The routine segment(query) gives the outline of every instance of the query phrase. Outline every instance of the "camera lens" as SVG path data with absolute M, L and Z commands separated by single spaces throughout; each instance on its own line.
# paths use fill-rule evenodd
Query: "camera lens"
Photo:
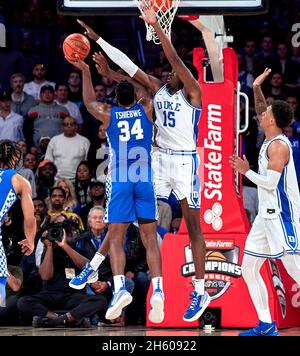
M 53 228 L 51 231 L 51 237 L 56 240 L 57 239 L 59 238 L 60 234 L 60 229 L 58 228 Z

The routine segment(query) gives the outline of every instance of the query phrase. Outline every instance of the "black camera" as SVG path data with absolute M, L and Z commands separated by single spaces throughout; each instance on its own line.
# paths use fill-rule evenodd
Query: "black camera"
M 72 228 L 72 222 L 68 220 L 63 221 L 65 222 L 61 222 L 49 223 L 48 228 L 47 239 L 52 242 L 58 241 L 62 241 L 64 236 L 64 230 L 65 230 L 67 234 Z

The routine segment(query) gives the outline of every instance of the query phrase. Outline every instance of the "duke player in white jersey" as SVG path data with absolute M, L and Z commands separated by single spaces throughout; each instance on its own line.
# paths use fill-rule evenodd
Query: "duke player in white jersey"
M 283 133 L 283 128 L 288 126 L 293 118 L 293 112 L 288 103 L 277 100 L 268 108 L 260 86 L 272 70 L 267 68 L 253 83 L 256 111 L 260 118 L 259 124 L 264 131 L 266 137 L 259 154 L 259 174 L 249 169 L 249 163 L 246 158 L 242 159 L 234 155 L 230 157 L 230 163 L 232 167 L 245 176 L 258 186 L 259 210 L 246 242 L 242 267 L 242 272 L 258 315 L 259 323 L 256 328 L 240 333 L 240 336 L 279 336 L 276 327 L 276 321 L 272 322 L 268 301 L 268 292 L 260 273 L 261 268 L 267 258 L 278 259 L 280 258 L 289 275 L 300 285 L 300 226 L 299 222 L 300 212 L 300 198 L 291 145 L 288 139 Z
M 191 303 L 183 317 L 185 321 L 192 322 L 200 317 L 210 302 L 210 298 L 205 289 L 205 258 L 206 248 L 200 225 L 200 185 L 198 175 L 199 160 L 196 149 L 198 126 L 201 110 L 201 88 L 196 78 L 198 74 L 196 68 L 190 63 L 183 63 L 177 54 L 172 44 L 162 30 L 157 20 L 155 11 L 146 3 L 143 19 L 154 28 L 160 40 L 166 56 L 173 70 L 169 77 L 167 85 L 162 85 L 161 81 L 154 77 L 148 75 L 140 69 L 123 53 L 109 44 L 82 21 L 77 20 L 85 29 L 87 35 L 98 43 L 110 58 L 134 79 L 146 87 L 150 88 L 154 96 L 154 104 L 156 116 L 156 125 L 157 129 L 156 142 L 159 147 L 154 156 L 153 166 L 157 196 L 163 198 L 168 198 L 172 190 L 180 201 L 183 214 L 189 234 L 195 268 L 194 291 L 191 297 Z
M 1 231 L 1 226 L 7 213 L 19 197 L 21 200 L 21 204 L 24 217 L 24 231 L 26 239 L 17 243 L 21 246 L 22 252 L 26 255 L 30 255 L 34 249 L 34 240 L 36 232 L 36 221 L 34 215 L 34 208 L 32 198 L 31 186 L 27 180 L 18 174 L 16 174 L 15 167 L 21 158 L 22 154 L 16 143 L 9 140 L 0 140 L 0 306 L 5 307 L 5 292 L 6 282 L 8 274 L 6 257 L 3 249 Z

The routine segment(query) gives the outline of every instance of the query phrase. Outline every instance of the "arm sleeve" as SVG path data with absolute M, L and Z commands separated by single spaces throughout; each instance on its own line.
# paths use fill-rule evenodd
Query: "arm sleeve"
M 273 170 L 267 170 L 267 175 L 265 176 L 258 174 L 251 170 L 248 170 L 245 175 L 249 180 L 258 186 L 268 190 L 274 190 L 276 189 L 280 179 L 281 175 L 282 174 L 278 172 Z
M 131 61 L 128 56 L 123 53 L 123 52 L 116 48 L 111 45 L 102 38 L 101 37 L 96 41 L 99 46 L 100 46 L 110 59 L 126 72 L 130 77 L 133 77 L 139 69 L 138 66 Z

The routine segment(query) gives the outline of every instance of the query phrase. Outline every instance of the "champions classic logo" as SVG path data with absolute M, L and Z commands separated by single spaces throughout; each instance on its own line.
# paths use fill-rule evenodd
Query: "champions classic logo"
M 226 292 L 232 283 L 232 278 L 240 278 L 242 274 L 241 267 L 238 263 L 240 249 L 237 245 L 236 247 L 233 240 L 211 240 L 205 240 L 207 251 L 206 255 L 205 270 L 206 271 L 205 278 L 205 284 L 206 290 L 214 301 Z M 182 276 L 187 277 L 193 276 L 195 274 L 195 270 L 190 246 L 185 246 L 185 257 L 186 263 L 181 268 L 181 272 Z
M 204 163 L 205 171 L 204 188 L 204 196 L 208 201 L 217 200 L 218 202 L 213 205 L 211 209 L 207 209 L 204 213 L 204 219 L 207 224 L 211 224 L 214 231 L 218 231 L 222 228 L 223 222 L 222 217 L 223 208 L 221 203 L 222 197 L 222 125 L 221 127 L 222 119 L 222 108 L 220 105 L 210 104 L 208 107 L 208 123 L 207 125 L 208 129 L 207 136 L 204 140 L 205 164 Z

